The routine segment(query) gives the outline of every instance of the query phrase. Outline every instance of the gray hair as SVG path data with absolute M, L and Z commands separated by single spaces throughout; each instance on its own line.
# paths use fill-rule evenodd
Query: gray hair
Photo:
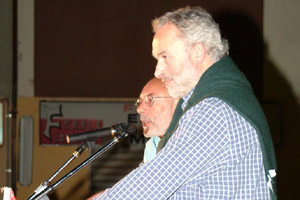
M 207 11 L 200 7 L 185 7 L 172 12 L 168 12 L 162 16 L 153 20 L 152 25 L 154 33 L 160 28 L 166 24 L 171 23 L 175 25 L 181 33 L 181 38 L 182 37 L 192 45 L 199 43 L 202 43 L 205 47 L 208 54 L 215 62 L 217 61 L 229 53 L 229 45 L 227 40 L 221 37 L 219 26 L 213 19 L 211 15 Z

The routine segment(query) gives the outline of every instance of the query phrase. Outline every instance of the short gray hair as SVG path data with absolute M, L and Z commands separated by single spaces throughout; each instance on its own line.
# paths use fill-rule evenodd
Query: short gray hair
M 211 15 L 207 11 L 200 7 L 189 7 L 181 8 L 172 12 L 167 12 L 162 16 L 153 20 L 152 25 L 154 33 L 160 28 L 166 24 L 171 23 L 175 25 L 182 34 L 182 37 L 192 45 L 199 43 L 202 43 L 205 47 L 208 54 L 215 62 L 217 61 L 229 53 L 229 45 L 227 40 L 221 37 L 219 26 L 213 19 Z

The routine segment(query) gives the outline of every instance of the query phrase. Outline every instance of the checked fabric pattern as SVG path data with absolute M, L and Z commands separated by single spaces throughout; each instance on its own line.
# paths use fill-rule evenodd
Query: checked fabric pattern
M 214 97 L 205 99 L 187 111 L 181 118 L 177 129 L 166 145 L 157 155 L 154 159 L 142 165 L 134 170 L 115 185 L 94 199 L 129 199 L 127 200 L 138 199 L 160 200 L 167 199 L 186 199 L 190 200 L 197 199 L 244 199 L 259 200 L 270 199 L 270 196 L 265 175 L 261 149 L 256 132 L 252 126 L 239 114 L 220 99 Z M 190 95 L 187 95 L 184 99 L 183 108 Z

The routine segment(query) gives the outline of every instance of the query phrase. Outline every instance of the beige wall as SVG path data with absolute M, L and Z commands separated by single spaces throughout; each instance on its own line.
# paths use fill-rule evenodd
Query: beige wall
M 0 3 L 0 97 L 10 98 L 12 91 L 11 92 L 12 81 L 12 63 L 13 57 L 12 59 L 13 54 L 12 49 L 12 43 L 13 39 L 12 30 L 12 2 L 8 0 L 1 0 Z
M 77 147 L 78 146 L 39 146 L 39 101 L 43 99 L 39 98 L 34 98 L 26 97 L 18 99 L 18 119 L 23 116 L 29 116 L 33 117 L 34 121 L 33 165 L 32 185 L 28 186 L 23 186 L 17 183 L 17 199 L 27 199 L 41 183 L 46 180 L 70 158 Z M 55 195 L 58 199 L 71 200 L 76 200 L 83 199 L 89 195 L 89 183 L 90 177 L 89 172 L 91 167 L 88 165 L 76 174 L 60 185 L 55 191 Z M 54 183 L 64 175 L 86 159 L 89 155 L 87 149 L 80 157 L 76 159 L 53 180 L 52 184 Z M 45 98 L 42 100 L 50 100 Z
M 1 170 L 0 177 L 0 187 L 6 186 L 7 184 L 7 175 L 6 171 L 7 167 L 7 153 L 6 155 L 7 149 L 7 132 L 5 127 L 3 130 L 3 143 L 4 144 L 0 145 L 0 172 Z M 6 120 L 4 117 L 3 125 L 6 124 Z M 0 200 L 2 199 L 2 195 L 0 195 Z M 0 114 L 2 114 L 1 112 Z
M 264 33 L 265 51 L 264 82 L 264 99 L 269 102 L 279 105 L 281 114 L 280 115 L 278 126 L 280 129 L 280 143 L 276 148 L 276 153 L 278 169 L 277 186 L 279 199 L 296 199 L 300 197 L 299 185 L 298 181 L 300 176 L 297 172 L 299 170 L 300 162 L 299 156 L 300 148 L 300 108 L 299 104 L 300 92 L 300 61 L 299 57 L 300 47 L 300 17 L 299 13 L 300 7 L 300 1 L 296 0 L 264 0 L 264 22 L 263 29 Z
M 17 19 L 18 25 L 18 30 L 17 28 L 18 34 L 18 62 L 18 96 L 27 97 L 34 97 L 34 0 L 18 0 L 18 21 Z
M 299 13 L 300 7 L 300 0 L 264 0 L 264 21 L 263 25 L 265 48 L 266 46 L 265 52 L 267 56 L 272 62 L 276 69 L 288 83 L 290 86 L 292 91 L 299 100 L 300 96 L 300 61 L 299 57 L 300 49 L 300 17 Z

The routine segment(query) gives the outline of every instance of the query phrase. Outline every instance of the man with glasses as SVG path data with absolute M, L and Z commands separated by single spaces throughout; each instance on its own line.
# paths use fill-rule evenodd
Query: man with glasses
M 168 91 L 163 82 L 160 79 L 154 78 L 147 82 L 142 91 L 140 95 L 135 104 L 137 112 L 140 114 L 140 119 L 142 123 L 144 136 L 149 139 L 146 143 L 144 152 L 144 156 L 142 164 L 146 163 L 153 159 L 156 155 L 157 150 L 157 146 L 167 129 L 173 116 L 174 110 L 178 102 L 178 98 L 174 98 L 170 96 Z M 86 200 L 92 200 L 92 198 L 99 195 L 104 192 L 102 191 Z
M 161 137 L 163 136 L 167 129 L 172 118 L 173 112 L 178 100 L 170 96 L 168 91 L 163 82 L 159 79 L 154 78 L 149 81 L 144 87 L 139 97 L 136 102 L 137 111 L 140 115 L 140 119 L 142 123 L 145 138 L 151 138 L 146 144 L 144 155 L 144 163 L 154 158 L 156 154 L 156 149 Z

